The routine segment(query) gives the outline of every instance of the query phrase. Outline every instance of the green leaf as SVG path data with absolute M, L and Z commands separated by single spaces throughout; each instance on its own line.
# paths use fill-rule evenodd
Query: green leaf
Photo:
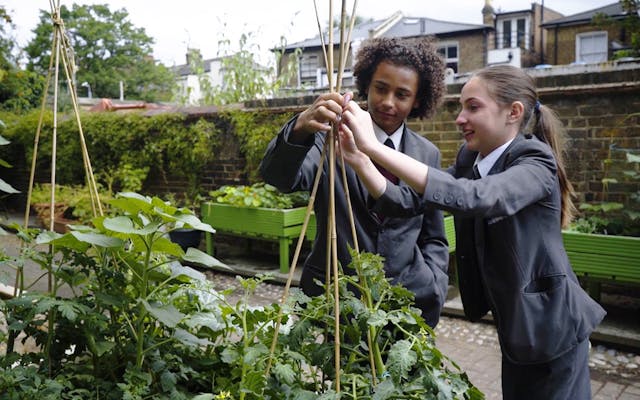
M 211 346 L 215 344 L 206 339 L 198 337 L 183 329 L 177 328 L 175 331 L 173 336 L 183 344 L 192 347 Z
M 219 321 L 215 313 L 209 312 L 198 312 L 190 317 L 185 321 L 187 325 L 191 328 L 198 329 L 201 327 L 206 327 L 210 329 L 215 332 L 224 330 L 225 326 L 223 322 Z
M 108 218 L 104 219 L 103 226 L 107 229 L 115 232 L 127 234 L 146 235 L 156 232 L 159 228 L 159 222 L 152 222 L 148 224 L 141 228 L 136 228 L 134 222 L 130 217 L 124 216 L 116 216 L 118 217 Z
M 214 400 L 216 396 L 213 394 L 209 393 L 205 393 L 203 394 L 199 394 L 192 398 L 192 400 Z
M 14 188 L 9 184 L 4 181 L 5 180 L 0 179 L 0 191 L 11 194 L 20 193 L 20 191 Z
M 90 245 L 86 242 L 82 242 L 75 238 L 71 233 L 61 234 L 56 232 L 50 231 L 42 231 L 36 238 L 36 244 L 50 244 L 58 247 L 65 248 L 73 250 L 80 252 L 84 252 L 88 249 Z
M 206 276 L 202 273 L 191 268 L 186 266 L 184 266 L 178 263 L 172 263 L 171 266 L 172 273 L 171 275 L 174 279 L 181 276 L 185 276 L 198 281 L 206 281 Z
M 296 380 L 296 374 L 291 365 L 287 364 L 277 363 L 274 367 L 273 373 L 277 376 L 279 380 L 285 382 L 286 384 L 293 385 Z
M 123 246 L 124 242 L 123 240 L 113 237 L 102 234 L 96 233 L 83 233 L 75 231 L 72 231 L 71 234 L 72 235 L 81 242 L 85 242 L 96 246 L 110 248 L 119 247 Z
M 192 248 L 188 248 L 185 255 L 182 259 L 187 262 L 196 263 L 203 266 L 211 268 L 220 268 L 228 270 L 232 270 L 232 268 L 206 253 L 198 249 Z
M 239 360 L 240 356 L 240 355 L 237 349 L 231 346 L 226 346 L 223 351 L 222 351 L 220 356 L 222 361 L 228 364 L 233 364 Z
M 164 370 L 166 371 L 163 371 L 160 377 L 160 381 L 163 391 L 167 393 L 172 391 L 175 387 L 177 382 L 177 379 L 176 374 L 168 370 Z
M 252 346 L 246 349 L 244 357 L 243 362 L 249 365 L 253 365 L 260 359 L 267 354 L 268 354 L 269 350 L 264 344 L 260 343 Z
M 374 393 L 371 400 L 385 400 L 393 397 L 391 396 L 399 396 L 401 393 L 395 386 L 391 379 L 384 379 L 379 384 L 374 387 Z
M 602 211 L 607 212 L 615 210 L 619 210 L 623 208 L 625 206 L 621 203 L 613 202 L 609 202 L 605 203 L 601 203 Z
M 78 315 L 79 310 L 78 308 L 73 302 L 69 301 L 66 301 L 59 305 L 58 304 L 58 309 L 64 317 L 70 321 L 75 321 Z
M 371 313 L 367 319 L 368 324 L 372 326 L 379 327 L 385 326 L 386 325 L 388 320 L 387 318 L 387 314 L 385 311 L 381 310 L 376 310 L 372 313 Z
M 411 343 L 407 340 L 399 340 L 392 345 L 389 351 L 389 357 L 387 363 L 389 369 L 393 371 L 393 374 L 404 378 L 408 377 L 408 373 L 417 361 L 417 356 L 411 347 Z
M 175 218 L 178 221 L 182 222 L 186 225 L 190 226 L 191 228 L 207 232 L 214 233 L 216 232 L 214 228 L 210 225 L 202 222 L 199 218 L 194 215 L 190 214 L 182 214 L 180 215 L 176 215 Z
M 165 237 L 159 237 L 153 242 L 152 247 L 152 251 L 157 252 L 163 253 L 179 258 L 183 256 L 184 252 L 180 246 L 176 243 Z
M 94 353 L 98 356 L 101 356 L 110 351 L 115 347 L 115 343 L 114 342 L 104 341 L 97 341 L 99 342 L 95 342 L 95 349 L 96 353 Z
M 249 392 L 259 397 L 263 389 L 266 385 L 266 378 L 263 371 L 250 371 L 246 374 L 245 378 L 244 387 L 240 389 L 245 392 Z
M 640 155 L 636 155 L 629 152 L 626 153 L 627 162 L 640 163 Z
M 147 300 L 142 300 L 142 303 L 147 311 L 157 319 L 158 321 L 171 328 L 173 328 L 182 320 L 186 316 L 179 311 L 171 304 L 166 305 L 157 303 L 151 304 L 146 301 Z

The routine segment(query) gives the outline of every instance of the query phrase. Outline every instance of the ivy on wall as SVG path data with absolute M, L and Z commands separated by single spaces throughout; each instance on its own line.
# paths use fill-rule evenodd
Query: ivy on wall
M 147 117 L 139 113 L 118 114 L 114 113 L 85 113 L 81 117 L 83 131 L 93 170 L 99 182 L 113 190 L 140 190 L 149 172 L 154 171 L 187 179 L 189 191 L 197 191 L 201 171 L 206 164 L 214 159 L 218 129 L 215 123 L 202 119 L 189 122 L 184 114 L 174 113 L 165 113 Z M 56 173 L 57 181 L 62 184 L 80 184 L 86 181 L 81 152 L 79 131 L 75 118 L 63 117 L 58 123 L 57 131 Z M 5 135 L 12 140 L 13 154 L 24 154 L 27 165 L 31 165 L 34 142 L 40 111 L 18 117 L 9 117 Z M 51 167 L 53 114 L 45 112 L 40 136 L 36 169 L 49 171 Z
M 230 120 L 234 128 L 234 132 L 240 141 L 241 150 L 246 160 L 246 164 L 245 171 L 250 182 L 254 183 L 261 180 L 258 170 L 259 165 L 269 142 L 278 132 L 285 123 L 293 117 L 293 113 L 288 112 L 282 113 L 276 113 L 265 111 L 254 111 L 232 110 L 224 113 Z

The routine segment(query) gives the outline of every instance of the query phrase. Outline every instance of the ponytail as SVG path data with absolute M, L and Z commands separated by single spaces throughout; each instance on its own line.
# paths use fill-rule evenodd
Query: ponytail
M 543 105 L 539 101 L 534 79 L 520 68 L 508 65 L 497 65 L 483 68 L 474 75 L 487 82 L 488 89 L 492 97 L 500 104 L 509 105 L 516 101 L 520 101 L 524 107 L 524 117 L 521 122 L 520 128 L 522 132 L 534 134 L 540 140 L 547 143 L 552 149 L 557 165 L 557 174 L 561 191 L 561 228 L 567 228 L 571 221 L 575 210 L 572 199 L 574 195 L 573 187 L 567 176 L 564 163 L 565 139 L 565 129 L 555 112 L 548 107 Z
M 575 207 L 572 199 L 575 195 L 573 187 L 567 176 L 565 168 L 565 153 L 566 135 L 564 127 L 557 115 L 552 109 L 543 105 L 537 100 L 533 111 L 534 124 L 532 131 L 539 139 L 547 143 L 553 151 L 556 160 L 558 177 L 561 191 L 561 224 L 562 228 L 567 228 L 571 222 L 575 211 Z

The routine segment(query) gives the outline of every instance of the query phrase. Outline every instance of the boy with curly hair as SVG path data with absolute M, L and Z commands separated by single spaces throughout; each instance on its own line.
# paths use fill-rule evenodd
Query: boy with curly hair
M 404 218 L 388 217 L 372 212 L 372 199 L 353 169 L 336 161 L 335 206 L 338 258 L 342 266 L 348 265 L 351 259 L 348 248 L 354 247 L 349 221 L 349 214 L 341 168 L 345 170 L 360 251 L 376 253 L 384 257 L 385 274 L 395 284 L 401 284 L 415 294 L 415 304 L 428 324 L 435 328 L 447 295 L 449 254 L 441 210 L 430 209 L 421 214 Z M 406 118 L 425 118 L 433 115 L 444 94 L 444 63 L 429 39 L 376 38 L 365 41 L 357 54 L 354 72 L 359 96 L 365 100 L 373 121 L 378 140 L 434 168 L 440 168 L 440 152 L 431 142 L 409 129 L 406 124 Z M 310 253 L 304 264 L 300 285 L 305 293 L 313 296 L 323 294 L 323 288 L 315 280 L 324 281 L 327 262 L 327 229 L 329 194 L 328 158 L 321 164 L 321 154 L 326 134 L 331 128 L 331 122 L 339 121 L 345 99 L 343 95 L 334 92 L 320 95 L 312 105 L 289 121 L 269 144 L 259 169 L 265 181 L 286 192 L 312 189 L 317 169 L 322 167 L 323 171 L 314 206 L 317 222 L 317 234 Z M 408 191 L 414 190 L 389 174 L 389 183 Z

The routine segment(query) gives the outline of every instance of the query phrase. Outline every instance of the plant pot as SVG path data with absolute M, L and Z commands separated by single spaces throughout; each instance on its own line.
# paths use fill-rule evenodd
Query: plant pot
M 171 241 L 181 246 L 182 250 L 186 252 L 188 248 L 192 247 L 194 248 L 198 248 L 200 244 L 202 236 L 202 231 L 194 229 L 188 228 L 180 228 L 169 232 L 169 236 Z
M 30 205 L 36 215 L 38 220 L 43 227 L 48 228 L 50 227 L 51 213 L 51 203 L 34 203 Z M 56 219 L 63 218 L 63 216 L 68 207 L 68 204 L 63 202 L 54 203 L 54 225 Z

